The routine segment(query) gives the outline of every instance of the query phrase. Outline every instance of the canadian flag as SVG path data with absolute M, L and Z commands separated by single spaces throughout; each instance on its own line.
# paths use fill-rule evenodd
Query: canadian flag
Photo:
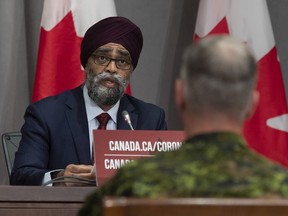
M 84 73 L 80 61 L 80 45 L 83 37 L 87 29 L 95 23 L 100 20 L 107 17 L 116 15 L 115 5 L 113 0 L 45 0 L 42 15 L 37 64 L 32 100 L 34 102 L 48 96 L 54 95 L 66 90 L 71 89 L 80 85 L 84 82 Z
M 257 84 L 257 88 L 260 93 L 260 103 L 254 116 L 245 123 L 244 132 L 245 137 L 250 147 L 271 159 L 280 163 L 285 166 L 288 166 L 288 121 L 287 106 L 285 92 L 280 65 L 275 44 L 269 13 L 265 0 L 200 0 L 197 20 L 195 32 L 195 40 L 213 34 L 228 34 L 241 40 L 251 47 L 257 59 L 258 63 L 259 75 Z

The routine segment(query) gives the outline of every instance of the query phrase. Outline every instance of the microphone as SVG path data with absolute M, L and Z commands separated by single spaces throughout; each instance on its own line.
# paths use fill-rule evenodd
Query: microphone
M 122 112 L 122 115 L 124 119 L 128 124 L 130 126 L 131 130 L 134 130 L 133 126 L 132 126 L 129 113 L 125 110 Z

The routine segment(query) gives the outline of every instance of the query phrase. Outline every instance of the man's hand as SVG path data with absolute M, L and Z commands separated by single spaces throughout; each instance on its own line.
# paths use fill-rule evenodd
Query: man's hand
M 91 172 L 93 167 L 92 165 L 82 165 L 68 164 L 65 169 L 57 173 L 55 177 L 67 176 L 74 177 L 79 177 L 91 180 L 95 180 L 95 173 Z M 70 180 L 73 181 L 77 181 L 77 180 L 66 178 L 65 180 L 68 182 L 54 183 L 53 186 L 88 186 L 90 185 L 86 184 L 79 182 L 70 182 Z

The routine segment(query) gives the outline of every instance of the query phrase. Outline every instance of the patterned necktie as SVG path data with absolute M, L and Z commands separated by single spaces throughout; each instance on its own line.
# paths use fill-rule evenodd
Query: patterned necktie
M 99 115 L 95 118 L 98 120 L 99 124 L 98 128 L 96 129 L 101 130 L 106 130 L 106 127 L 108 122 L 110 118 L 110 115 L 107 113 L 103 113 Z M 94 145 L 92 145 L 92 164 L 94 164 Z
M 101 114 L 96 117 L 99 123 L 99 125 L 98 129 L 102 130 L 106 130 L 106 127 L 108 122 L 110 118 L 110 115 L 107 113 L 103 113 Z

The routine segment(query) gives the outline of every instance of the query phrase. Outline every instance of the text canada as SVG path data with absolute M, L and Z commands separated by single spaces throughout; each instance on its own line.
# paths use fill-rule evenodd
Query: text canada
M 152 152 L 155 151 L 160 152 L 167 151 L 171 151 L 179 149 L 182 145 L 182 142 L 168 141 L 157 141 L 153 143 L 154 142 L 148 141 L 141 141 L 143 142 L 135 141 L 109 141 L 109 147 L 110 151 L 131 151 L 129 152 L 137 151 L 141 152 L 142 151 Z

